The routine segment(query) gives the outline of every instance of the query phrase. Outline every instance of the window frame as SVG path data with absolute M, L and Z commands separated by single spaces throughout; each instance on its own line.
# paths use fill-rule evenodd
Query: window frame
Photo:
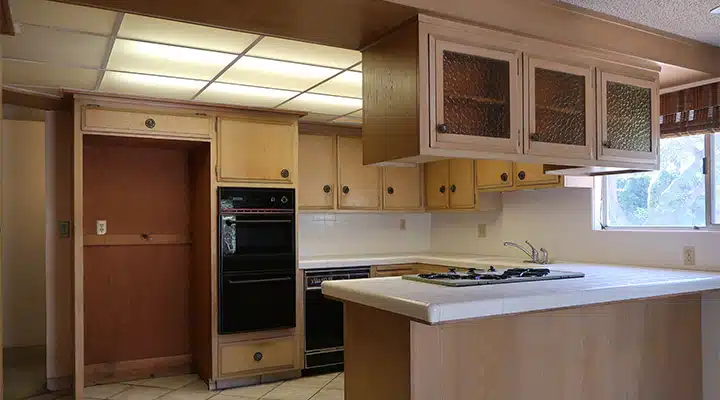
M 705 179 L 705 206 L 706 222 L 705 226 L 643 226 L 639 225 L 617 226 L 613 226 L 609 225 L 609 210 L 607 205 L 608 177 L 602 177 L 596 181 L 595 188 L 600 187 L 599 199 L 597 196 L 592 197 L 599 203 L 594 209 L 599 213 L 599 224 L 596 224 L 599 230 L 618 231 L 720 231 L 720 218 L 716 221 L 714 218 L 716 206 L 715 198 L 720 195 L 714 192 L 715 180 L 715 167 L 720 161 L 714 157 L 714 147 L 716 142 L 720 142 L 714 135 L 719 132 L 705 134 L 705 152 L 703 164 Z

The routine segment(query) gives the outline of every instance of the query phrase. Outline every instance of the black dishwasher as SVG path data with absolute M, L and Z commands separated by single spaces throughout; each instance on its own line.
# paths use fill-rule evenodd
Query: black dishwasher
M 370 267 L 353 267 L 305 271 L 305 325 L 306 337 L 305 364 L 306 372 L 314 373 L 314 370 L 325 372 L 333 370 L 341 370 L 343 366 L 343 303 L 325 297 L 321 291 L 322 281 L 331 280 L 361 279 L 370 277 Z

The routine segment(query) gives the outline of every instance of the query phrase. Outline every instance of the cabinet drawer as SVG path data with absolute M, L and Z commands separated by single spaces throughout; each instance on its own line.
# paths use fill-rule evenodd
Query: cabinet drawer
M 286 338 L 223 344 L 220 345 L 219 356 L 219 369 L 221 375 L 228 375 L 248 373 L 270 370 L 291 369 L 294 367 L 297 342 L 295 337 L 288 337 Z
M 204 115 L 177 115 L 103 108 L 85 107 L 82 113 L 81 130 L 93 132 L 109 132 L 135 134 L 149 135 L 209 138 L 212 128 L 212 117 Z

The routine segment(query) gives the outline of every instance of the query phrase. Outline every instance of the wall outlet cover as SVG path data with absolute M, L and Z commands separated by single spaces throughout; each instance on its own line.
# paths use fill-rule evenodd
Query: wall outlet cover
M 683 259 L 684 265 L 692 266 L 695 265 L 695 247 L 693 246 L 685 246 L 683 249 Z
M 478 224 L 477 227 L 477 237 L 480 238 L 485 238 L 487 235 L 487 231 L 486 233 L 487 227 L 487 225 L 485 224 Z
M 96 223 L 96 234 L 99 235 L 105 235 L 107 232 L 107 221 L 105 220 L 97 220 Z
M 406 230 L 406 220 L 404 219 L 400 219 L 400 230 Z

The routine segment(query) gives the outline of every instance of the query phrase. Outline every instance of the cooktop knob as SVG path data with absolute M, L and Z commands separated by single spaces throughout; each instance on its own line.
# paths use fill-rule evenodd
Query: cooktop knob
M 490 266 L 489 270 L 487 271 L 492 272 L 496 272 L 496 268 L 495 270 L 494 266 Z
M 456 273 L 456 268 L 448 268 L 448 272 L 451 273 Z
M 287 204 L 289 200 L 286 196 L 283 196 L 281 199 L 281 203 L 283 204 Z
M 276 203 L 276 199 L 274 196 L 269 199 L 270 203 L 270 204 L 274 204 Z

